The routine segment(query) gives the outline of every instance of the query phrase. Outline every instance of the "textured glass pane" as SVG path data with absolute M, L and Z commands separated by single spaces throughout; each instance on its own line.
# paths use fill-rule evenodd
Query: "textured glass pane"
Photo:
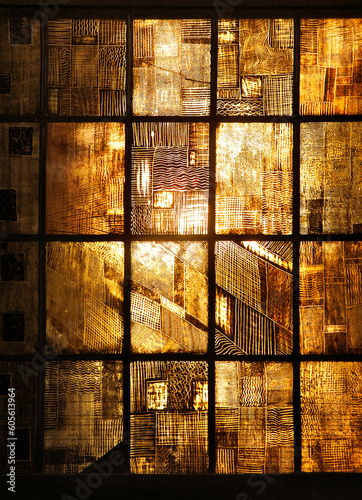
M 0 354 L 7 354 L 11 355 L 31 353 L 38 341 L 38 244 L 33 242 L 3 242 L 0 247 Z
M 62 19 L 58 20 L 49 20 L 47 24 L 47 61 L 48 109 L 50 113 L 55 115 L 104 116 L 121 116 L 125 114 L 126 102 L 126 22 L 121 20 L 91 19 Z
M 44 472 L 56 474 L 77 474 L 118 445 L 123 439 L 123 412 L 122 361 L 77 361 L 65 360 L 48 362 L 45 373 L 45 424 L 44 447 Z
M 132 242 L 132 281 L 131 304 L 131 340 L 133 351 L 145 353 L 160 352 L 205 352 L 207 347 L 208 302 L 207 253 L 207 244 L 203 242 Z
M 300 209 L 302 234 L 315 233 L 354 233 L 362 231 L 362 192 L 361 188 L 362 178 L 361 164 L 362 160 L 362 127 L 360 123 L 331 123 L 309 123 L 301 124 L 301 205 Z
M 248 115 L 258 116 L 269 115 L 292 115 L 293 69 L 293 54 L 294 42 L 293 19 L 250 19 L 248 20 L 219 20 L 218 43 L 217 111 L 219 115 L 227 116 Z
M 124 224 L 124 169 L 125 139 L 124 124 L 114 123 L 54 123 L 48 125 L 47 146 L 47 198 L 46 227 L 48 233 L 91 234 L 119 233 L 123 232 Z
M 287 242 L 254 242 L 244 241 L 239 244 L 229 241 L 217 241 L 215 249 L 215 276 L 216 282 L 215 315 L 216 328 L 215 335 L 216 354 L 250 354 L 254 355 L 273 354 L 291 354 L 293 345 L 292 327 L 292 244 Z
M 210 61 L 211 21 L 207 19 L 186 19 L 182 20 L 134 20 L 133 77 L 134 92 L 133 97 L 133 110 L 136 115 L 208 115 L 210 106 Z
M 291 234 L 292 228 L 292 127 L 288 124 L 248 123 L 249 124 L 223 123 L 218 127 L 216 143 L 217 150 L 216 161 L 216 232 L 220 234 L 234 233 L 239 234 Z
M 362 242 L 301 242 L 300 253 L 300 316 L 301 350 L 303 354 L 342 354 L 347 353 L 362 354 Z
M 301 21 L 300 38 L 301 51 L 300 58 L 300 111 L 302 115 L 360 114 L 362 110 L 362 58 L 361 51 L 362 19 L 306 19 Z
M 37 123 L 0 123 L 0 233 L 36 233 L 38 229 L 38 194 L 39 146 L 39 131 Z
M 131 446 L 130 450 L 131 466 L 131 472 L 135 473 L 158 474 L 187 474 L 206 473 L 208 468 L 207 413 L 208 404 L 207 393 L 207 364 L 203 362 L 192 362 L 161 361 L 157 362 L 136 362 L 131 364 Z
M 209 165 L 209 125 L 204 123 L 138 123 L 133 125 L 132 170 L 132 233 L 137 234 L 203 234 L 207 233 L 208 213 Z
M 39 110 L 40 96 L 40 25 L 39 18 L 31 13 L 26 18 L 26 12 L 16 17 L 15 10 L 0 12 L 0 49 L 1 57 L 0 80 L 0 115 L 9 114 L 22 116 L 35 113 Z
M 48 342 L 57 347 L 58 352 L 75 352 L 118 353 L 122 351 L 123 331 L 123 287 L 124 265 L 124 250 L 123 243 L 105 242 L 97 242 L 69 243 L 55 242 L 47 244 L 47 266 L 46 270 L 47 286 L 47 336 Z
M 14 458 L 14 443 L 15 441 L 15 470 L 17 474 L 36 473 L 35 464 L 37 433 L 37 377 L 38 373 L 28 361 L 0 363 L 0 473 L 5 475 L 10 473 L 10 466 L 14 465 L 7 460 Z M 7 410 L 14 411 L 12 406 L 13 402 L 8 398 L 9 392 L 8 392 L 9 387 L 15 389 L 13 396 L 15 396 L 15 432 L 12 427 L 14 415 Z M 7 477 L 4 482 L 9 481 L 11 477 Z M 10 439 L 6 439 L 15 437 L 17 441 Z M 7 489 L 11 486 L 7 484 Z
M 362 384 L 362 364 L 357 362 L 306 362 L 301 364 L 301 401 L 302 423 L 302 472 L 362 472 L 362 445 L 360 415 Z
M 244 362 L 221 362 L 217 361 L 215 369 L 216 383 L 215 387 L 216 421 L 216 469 L 217 473 L 233 474 L 238 473 L 289 473 L 294 471 L 293 426 L 293 369 L 291 363 L 259 362 L 248 363 Z

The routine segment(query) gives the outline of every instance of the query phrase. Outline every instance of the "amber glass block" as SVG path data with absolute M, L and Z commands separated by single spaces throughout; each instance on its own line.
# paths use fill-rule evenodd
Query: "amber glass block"
M 47 146 L 47 182 L 46 229 L 48 233 L 87 234 L 98 234 L 121 233 L 124 229 L 124 186 L 125 128 L 123 123 L 53 123 L 48 125 Z
M 361 114 L 362 110 L 362 56 L 361 51 L 362 19 L 302 19 L 300 30 L 300 111 L 302 115 Z
M 132 233 L 137 234 L 206 234 L 208 221 L 209 159 L 209 125 L 204 123 L 138 123 L 133 125 L 132 170 Z
M 318 233 L 362 233 L 362 192 L 361 188 L 362 178 L 361 164 L 362 160 L 362 127 L 360 123 L 352 122 L 338 123 L 334 122 L 324 123 L 301 123 L 301 199 L 300 210 L 302 234 Z
M 362 313 L 362 242 L 301 242 L 300 251 L 300 318 L 301 350 L 302 354 L 343 354 L 347 353 L 362 354 L 362 333 L 361 329 Z
M 250 363 L 230 361 L 222 362 L 216 361 L 215 372 L 215 400 L 216 466 L 216 472 L 230 474 L 253 473 L 257 474 L 270 473 L 289 473 L 294 471 L 293 422 L 293 368 L 291 363 L 259 362 Z
M 249 115 L 253 116 L 274 115 L 292 115 L 294 33 L 292 19 L 253 19 L 231 20 L 219 20 L 218 30 L 217 111 L 219 115 L 228 116 Z
M 118 445 L 123 440 L 123 383 L 122 362 L 118 361 L 62 360 L 47 363 L 45 374 L 45 401 L 44 464 L 44 472 L 55 474 L 77 474 Z
M 120 353 L 122 349 L 123 333 L 123 293 L 124 271 L 124 248 L 123 243 L 115 242 L 85 242 L 81 243 L 61 242 L 47 243 L 47 265 L 46 270 L 47 290 L 47 339 L 49 344 L 56 347 L 59 352 L 81 353 L 85 352 L 102 353 Z
M 0 230 L 3 234 L 10 233 L 36 233 L 38 229 L 38 214 L 39 208 L 38 204 L 39 136 L 39 129 L 36 123 L 25 122 L 27 123 L 0 123 Z
M 302 472 L 362 472 L 362 455 L 361 418 L 360 414 L 362 385 L 362 364 L 358 362 L 302 362 L 301 367 L 301 408 L 302 430 Z
M 0 115 L 27 115 L 34 114 L 39 110 L 40 98 L 40 20 L 31 11 L 26 18 L 26 11 L 17 16 L 15 8 L 11 10 L 1 10 L 0 15 L 0 52 L 1 56 L 0 81 Z
M 87 19 L 61 19 L 57 20 L 49 20 L 47 24 L 47 64 L 48 108 L 49 113 L 54 115 L 95 116 L 121 116 L 125 114 L 126 106 L 126 24 L 125 20 Z
M 29 354 L 34 352 L 34 347 L 38 341 L 38 289 L 39 285 L 38 270 L 38 244 L 33 242 L 13 242 L 3 242 L 0 247 L 0 355 L 15 355 Z
M 131 341 L 133 352 L 143 353 L 164 352 L 186 352 L 201 353 L 206 351 L 207 347 L 208 303 L 207 248 L 206 242 L 133 242 L 131 247 L 132 255 L 131 328 Z
M 131 472 L 141 474 L 194 474 L 207 472 L 208 462 L 208 430 L 207 411 L 208 407 L 207 388 L 208 384 L 207 363 L 186 361 L 159 361 L 157 362 L 139 362 L 131 363 L 131 437 L 130 450 Z
M 9 437 L 16 437 L 15 446 L 15 456 L 16 460 L 15 467 L 17 474 L 21 474 L 36 473 L 35 458 L 36 454 L 37 434 L 37 378 L 38 372 L 35 371 L 30 361 L 20 361 L 15 362 L 0 362 L 0 473 L 5 475 L 10 473 L 9 466 L 14 464 L 8 463 L 8 458 L 12 458 L 9 452 L 13 453 L 13 449 L 7 446 L 15 441 L 6 439 Z M 8 398 L 8 388 L 13 388 L 15 392 L 15 436 L 10 436 L 9 432 L 13 432 L 12 427 L 8 427 L 8 423 L 13 424 L 12 418 L 14 417 L 12 413 L 8 413 L 8 409 L 12 412 L 13 408 L 7 405 L 12 403 Z M 9 480 L 8 476 L 4 483 Z
M 215 248 L 215 274 L 216 286 L 215 309 L 215 348 L 217 354 L 261 355 L 280 354 L 290 354 L 293 348 L 292 317 L 292 244 L 288 242 L 256 242 L 244 241 L 239 243 L 228 241 L 217 241 Z
M 134 20 L 133 72 L 133 111 L 135 115 L 208 115 L 210 107 L 210 89 L 211 69 L 210 65 L 211 21 L 207 19 L 185 19 L 181 20 Z
M 290 124 L 249 123 L 240 124 L 236 123 L 222 123 L 217 130 L 216 146 L 217 150 L 216 161 L 216 232 L 220 234 L 291 234 L 292 228 L 292 128 Z

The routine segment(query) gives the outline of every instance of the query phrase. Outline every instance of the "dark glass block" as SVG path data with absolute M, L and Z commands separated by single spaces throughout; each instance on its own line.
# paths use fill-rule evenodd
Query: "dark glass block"
M 1 254 L 1 277 L 2 281 L 25 281 L 24 255 L 25 254 L 14 254 L 11 253 L 7 254 Z
M 15 437 L 17 438 L 16 443 L 16 450 L 15 455 L 16 457 L 16 461 L 26 461 L 30 460 L 30 438 L 31 434 L 30 432 L 30 428 L 18 428 L 15 432 Z
M 0 94 L 10 94 L 11 92 L 11 74 L 9 73 L 0 73 Z
M 25 337 L 25 328 L 24 313 L 3 313 L 3 340 L 6 341 L 23 342 Z
M 8 394 L 8 390 L 11 386 L 11 375 L 9 374 L 0 374 L 0 396 L 7 396 Z
M 9 127 L 9 155 L 31 155 L 33 151 L 33 127 Z
M 14 45 L 23 44 L 31 44 L 32 34 L 31 19 L 23 17 L 24 18 L 16 18 L 10 19 L 9 23 L 10 35 L 10 44 Z
M 16 191 L 13 189 L 0 189 L 0 220 L 7 221 L 17 221 L 16 198 Z

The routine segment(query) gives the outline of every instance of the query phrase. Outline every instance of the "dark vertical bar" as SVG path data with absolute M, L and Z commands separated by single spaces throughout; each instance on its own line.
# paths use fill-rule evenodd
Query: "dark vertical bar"
M 46 211 L 46 151 L 47 131 L 46 120 L 44 119 L 46 106 L 46 58 L 47 54 L 46 45 L 46 31 L 47 26 L 41 23 L 41 59 L 40 92 L 40 114 L 41 118 L 39 122 L 40 145 L 38 186 L 39 190 L 38 235 L 38 277 L 39 281 L 38 286 L 39 300 L 38 315 L 38 343 L 37 350 L 44 355 L 46 347 L 46 277 L 45 273 L 46 263 L 46 243 L 45 239 Z M 38 371 L 37 384 L 37 435 L 36 456 L 35 460 L 36 464 L 36 471 L 43 472 L 44 437 L 44 403 L 45 381 L 45 365 L 43 370 Z
M 300 133 L 299 108 L 299 90 L 300 32 L 299 17 L 294 17 L 294 77 L 293 100 L 293 114 L 294 118 L 293 127 L 293 334 L 293 397 L 294 419 L 294 468 L 297 473 L 301 470 L 301 417 L 300 413 L 301 409 L 300 398 L 300 347 L 299 324 L 299 258 L 300 236 Z
M 124 429 L 123 440 L 125 444 L 129 444 L 130 434 L 130 352 L 131 348 L 130 329 L 130 303 L 131 281 L 131 172 L 132 130 L 132 123 L 130 118 L 132 115 L 132 65 L 133 43 L 133 16 L 131 12 L 127 16 L 127 51 L 126 56 L 127 66 L 126 89 L 127 103 L 125 121 L 125 185 L 124 208 L 125 212 L 124 223 L 125 240 L 124 247 L 124 329 L 123 356 L 123 379 Z M 125 445 L 124 449 L 126 454 L 126 466 L 129 471 L 130 460 L 129 453 L 130 447 Z
M 211 118 L 210 122 L 209 165 L 209 210 L 208 233 L 208 259 L 209 291 L 209 313 L 208 317 L 209 323 L 208 348 L 208 388 L 209 386 L 208 423 L 209 453 L 209 473 L 215 473 L 216 463 L 215 422 L 215 343 L 214 339 L 215 333 L 215 280 L 214 257 L 215 227 L 215 163 L 216 157 L 215 153 L 216 147 L 215 141 L 216 125 L 216 111 L 217 57 L 217 18 L 213 11 L 212 20 L 211 57 L 211 93 L 210 114 Z

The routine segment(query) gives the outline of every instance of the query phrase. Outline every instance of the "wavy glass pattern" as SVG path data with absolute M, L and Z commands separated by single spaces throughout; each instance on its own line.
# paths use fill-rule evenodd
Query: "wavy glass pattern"
M 302 19 L 300 29 L 300 114 L 305 115 L 361 114 L 362 110 L 362 56 L 361 49 L 362 19 Z
M 191 474 L 206 473 L 208 465 L 208 436 L 207 411 L 208 407 L 207 390 L 208 378 L 206 362 L 179 361 L 156 361 L 154 362 L 139 362 L 131 363 L 131 439 L 130 450 L 131 472 L 142 474 Z
M 211 21 L 206 19 L 160 20 L 134 20 L 133 84 L 133 111 L 135 115 L 148 115 L 156 116 L 175 115 L 184 116 L 209 114 L 210 108 L 210 89 L 211 67 L 210 47 L 211 39 Z
M 138 123 L 133 125 L 132 170 L 132 233 L 137 234 L 206 234 L 208 221 L 209 159 L 209 125 L 204 123 Z
M 57 348 L 57 352 L 67 352 L 120 353 L 122 349 L 123 335 L 123 308 L 124 292 L 123 288 L 124 274 L 124 244 L 119 242 L 82 242 L 78 243 L 62 242 L 47 243 L 47 265 L 46 269 L 47 287 L 47 338 L 49 343 Z
M 124 229 L 124 189 L 125 173 L 124 169 L 125 147 L 125 128 L 123 123 L 53 123 L 48 125 L 47 140 L 47 174 L 46 179 L 47 187 L 46 229 L 48 233 L 85 234 L 98 234 L 121 233 Z
M 362 312 L 362 242 L 334 242 L 301 242 L 300 253 L 300 316 L 301 348 L 302 354 L 344 354 L 349 353 L 362 354 L 362 334 L 361 330 Z
M 126 22 L 122 20 L 92 19 L 80 18 L 54 20 L 50 19 L 47 23 L 47 75 L 48 109 L 50 114 L 64 116 L 68 115 L 79 116 L 121 116 L 125 114 L 126 104 Z
M 291 363 L 260 362 L 251 363 L 230 361 L 223 362 L 216 360 L 215 373 L 215 393 L 217 473 L 232 474 L 252 473 L 256 474 L 275 473 L 289 473 L 294 471 L 293 399 L 293 369 Z
M 360 362 L 301 362 L 301 405 L 302 427 L 302 472 L 362 472 L 362 442 L 360 430 L 360 417 L 362 382 L 362 367 Z
M 272 354 L 291 354 L 293 345 L 292 327 L 292 244 L 288 242 L 266 242 L 244 241 L 239 243 L 228 241 L 217 241 L 215 248 L 215 278 L 216 282 L 215 313 L 216 330 L 215 335 L 215 348 L 217 354 L 259 355 Z
M 131 342 L 133 351 L 142 353 L 165 352 L 191 352 L 198 353 L 205 352 L 207 348 L 208 304 L 208 283 L 207 244 L 203 242 L 133 242 L 131 247 L 132 255 L 131 329 Z
M 248 123 L 221 123 L 217 129 L 216 148 L 216 233 L 221 234 L 292 234 L 292 128 L 290 124 Z
M 218 24 L 218 58 L 217 91 L 217 114 L 224 116 L 241 116 L 288 115 L 292 115 L 293 71 L 294 36 L 293 19 L 241 19 L 239 20 L 220 20 Z
M 115 447 L 122 441 L 123 431 L 123 381 L 122 362 L 116 361 L 64 360 L 47 362 L 45 373 L 45 430 L 44 437 L 45 473 L 60 474 L 78 474 Z
M 361 189 L 362 175 L 360 164 L 362 160 L 362 127 L 360 123 L 354 122 L 335 123 L 331 122 L 326 123 L 301 123 L 301 199 L 300 210 L 302 234 L 339 233 L 358 233 L 362 231 L 362 193 Z

